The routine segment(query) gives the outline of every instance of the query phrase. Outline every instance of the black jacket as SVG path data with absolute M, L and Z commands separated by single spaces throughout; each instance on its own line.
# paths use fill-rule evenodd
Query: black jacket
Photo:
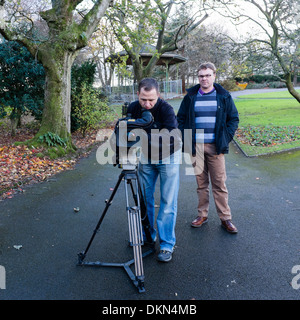
M 178 129 L 178 124 L 175 113 L 173 107 L 163 100 L 159 98 L 157 102 L 153 108 L 149 109 L 153 117 L 154 121 L 152 125 L 144 130 L 148 133 L 148 157 L 154 159 L 163 159 L 173 153 L 182 148 L 180 131 Z M 134 119 L 138 119 L 142 117 L 142 112 L 143 110 L 139 102 L 140 101 L 133 101 L 129 106 L 127 111 L 127 115 Z M 151 130 L 156 129 L 158 130 Z
M 149 110 L 153 116 L 154 120 L 153 126 L 148 129 L 149 133 L 152 128 L 159 129 L 165 128 L 169 130 L 170 131 L 177 128 L 178 126 L 175 113 L 174 114 L 174 109 L 165 101 L 159 98 L 157 102 L 153 108 Z M 129 105 L 127 112 L 127 115 L 130 114 L 132 118 L 137 119 L 142 117 L 142 108 L 138 100 L 133 102 Z
M 239 122 L 239 114 L 230 93 L 220 85 L 215 83 L 214 86 L 216 90 L 217 104 L 217 108 L 215 132 L 217 154 L 228 153 L 229 149 L 229 143 L 233 138 Z M 187 90 L 187 94 L 184 98 L 181 104 L 177 115 L 178 127 L 182 133 L 182 139 L 184 143 L 184 129 L 192 129 L 192 137 L 191 152 L 194 157 L 196 154 L 196 140 L 195 135 L 196 131 L 195 126 L 195 115 L 194 108 L 195 100 L 200 86 L 199 84 Z

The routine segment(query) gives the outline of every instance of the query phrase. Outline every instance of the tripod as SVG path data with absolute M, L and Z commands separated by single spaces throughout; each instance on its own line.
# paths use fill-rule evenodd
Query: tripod
M 91 237 L 85 250 L 78 254 L 78 265 L 83 266 L 117 267 L 123 267 L 134 284 L 140 293 L 145 292 L 144 283 L 144 274 L 142 257 L 145 257 L 154 252 L 154 243 L 151 238 L 149 221 L 146 212 L 146 207 L 142 196 L 140 184 L 138 178 L 136 165 L 127 166 L 121 173 L 109 199 L 105 201 L 106 205 L 102 214 Z M 134 259 L 123 263 L 110 263 L 97 261 L 95 262 L 85 262 L 84 259 L 104 218 L 109 207 L 112 203 L 112 201 L 123 179 L 125 183 L 126 209 L 128 217 L 129 237 L 129 244 L 133 249 L 133 253 Z M 144 244 L 143 237 L 143 231 L 142 226 L 143 226 L 146 238 L 150 249 L 142 254 L 142 245 Z M 136 206 L 130 206 L 128 196 L 128 184 L 130 185 L 135 205 Z M 133 263 L 135 266 L 135 275 L 130 267 Z M 132 181 L 135 181 L 135 189 L 132 182 Z

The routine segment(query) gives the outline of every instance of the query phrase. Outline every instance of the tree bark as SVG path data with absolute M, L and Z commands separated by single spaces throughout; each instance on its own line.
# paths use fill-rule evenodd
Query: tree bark
M 300 103 L 300 94 L 295 88 L 291 78 L 291 73 L 289 73 L 285 76 L 286 84 L 287 88 L 290 94 Z
M 43 116 L 40 129 L 37 135 L 38 136 L 42 135 L 48 132 L 51 132 L 56 134 L 62 138 L 67 140 L 70 136 L 70 131 L 71 127 L 70 124 L 71 102 L 71 68 L 76 55 L 76 53 L 64 52 L 61 57 L 51 58 L 52 62 L 44 62 L 46 78 L 45 81 L 45 95 Z M 42 59 L 48 59 L 48 57 Z

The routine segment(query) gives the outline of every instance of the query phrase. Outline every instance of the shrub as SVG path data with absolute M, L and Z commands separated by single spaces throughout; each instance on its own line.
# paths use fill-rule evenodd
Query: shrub
M 231 91 L 237 91 L 242 89 L 238 87 L 235 80 L 231 80 L 227 79 L 228 80 L 225 80 L 220 83 L 226 90 Z
M 273 75 L 257 74 L 255 75 L 251 75 L 249 78 L 250 81 L 254 81 L 256 83 L 263 83 L 273 81 L 278 81 L 278 77 Z
M 71 133 L 79 129 L 80 125 L 75 113 L 75 109 L 77 105 L 77 97 L 81 94 L 82 86 L 85 85 L 91 88 L 94 81 L 95 74 L 96 70 L 96 64 L 93 62 L 87 61 L 80 65 L 75 64 L 72 66 L 71 83 Z
M 35 60 L 35 59 L 25 47 L 14 41 L 3 41 L 0 45 L 0 118 L 4 118 L 7 114 L 10 118 L 12 126 L 12 134 L 15 135 L 15 130 L 21 119 L 21 116 L 27 113 L 32 114 L 36 119 L 41 120 L 44 103 L 44 92 L 45 74 L 43 66 Z
M 272 81 L 274 82 L 270 82 L 269 85 L 270 88 L 285 88 L 286 86 L 287 85 L 283 82 L 279 81 Z
M 88 130 L 96 127 L 101 125 L 101 122 L 111 121 L 111 111 L 108 106 L 106 102 L 101 100 L 98 95 L 96 90 L 90 87 L 86 84 L 83 84 L 80 92 L 74 99 L 75 106 L 74 107 L 74 114 L 78 122 L 79 126 L 79 130 L 84 137 Z
M 247 87 L 247 89 L 262 89 L 266 87 L 268 85 L 264 83 L 249 83 Z

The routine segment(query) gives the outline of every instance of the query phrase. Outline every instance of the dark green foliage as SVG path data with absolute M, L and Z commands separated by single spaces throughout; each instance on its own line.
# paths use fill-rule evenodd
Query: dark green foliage
M 234 79 L 238 82 L 248 82 L 263 83 L 273 81 L 277 81 L 280 79 L 279 76 L 272 75 L 260 74 L 255 74 L 257 75 L 252 75 L 248 77 L 240 78 L 242 77 L 237 77 Z
M 9 112 L 10 119 L 20 118 L 23 113 L 28 112 L 33 115 L 38 119 L 41 119 L 44 100 L 44 91 L 45 75 L 43 66 L 35 60 L 26 48 L 17 42 L 11 41 L 3 41 L 0 45 L 0 117 L 4 117 Z M 8 109 L 4 107 L 6 107 L 11 107 Z
M 80 65 L 74 64 L 72 67 L 72 75 L 71 79 L 72 89 L 76 91 L 77 89 L 82 87 L 83 83 L 86 83 L 90 87 L 93 83 L 96 70 L 96 66 L 95 62 L 87 61 Z
M 108 106 L 105 100 L 98 93 L 93 87 L 89 86 L 84 83 L 79 94 L 75 98 L 74 115 L 79 126 L 79 130 L 84 137 L 88 130 L 97 128 L 102 124 L 107 122 L 110 118 L 111 114 L 111 110 Z
M 54 147 L 58 145 L 65 147 L 66 145 L 65 141 L 56 134 L 51 132 L 47 132 L 47 133 L 39 137 L 40 142 L 44 142 L 50 147 Z
M 75 108 L 77 108 L 77 102 L 76 98 L 81 94 L 82 88 L 84 84 L 89 87 L 92 87 L 96 70 L 96 65 L 94 62 L 86 61 L 82 65 L 78 65 L 74 64 L 72 67 L 71 82 L 71 132 L 78 130 L 80 126 L 78 119 L 75 113 Z

